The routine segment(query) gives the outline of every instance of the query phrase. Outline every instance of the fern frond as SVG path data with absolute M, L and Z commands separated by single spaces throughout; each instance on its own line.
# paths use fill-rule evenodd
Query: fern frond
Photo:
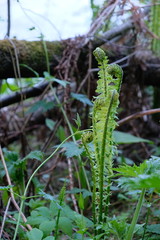
M 92 132 L 85 133 L 82 137 L 82 142 L 89 157 L 91 166 L 93 186 L 92 206 L 93 208 L 93 217 L 95 225 L 100 225 L 106 221 L 108 211 L 110 194 L 111 178 L 113 176 L 112 165 L 112 159 L 114 146 L 113 133 L 116 126 L 116 113 L 119 102 L 119 93 L 123 74 L 121 69 L 118 65 L 114 64 L 108 65 L 108 61 L 107 57 L 102 49 L 96 48 L 94 52 L 95 57 L 98 62 L 99 68 L 100 70 L 98 74 L 99 78 L 97 82 L 97 87 L 96 91 L 98 95 L 95 98 L 93 102 L 92 123 Z M 94 153 L 90 151 L 87 145 L 87 143 L 93 140 L 94 147 Z
M 113 139 L 113 131 L 116 126 L 116 120 L 115 122 L 117 108 L 119 103 L 119 94 L 122 78 L 122 70 L 117 64 L 108 65 L 108 60 L 103 50 L 98 48 L 93 52 L 98 62 L 100 70 L 98 75 L 99 79 L 97 83 L 97 89 L 96 91 L 98 94 L 93 103 L 94 103 L 92 116 L 93 132 L 93 141 L 95 149 L 95 164 L 93 164 L 97 167 L 97 171 L 96 193 L 96 202 L 98 205 L 98 220 L 97 220 L 99 224 L 104 221 L 105 217 L 105 212 L 109 205 L 110 185 L 111 184 L 110 179 L 113 174 L 112 169 L 112 161 L 114 140 Z

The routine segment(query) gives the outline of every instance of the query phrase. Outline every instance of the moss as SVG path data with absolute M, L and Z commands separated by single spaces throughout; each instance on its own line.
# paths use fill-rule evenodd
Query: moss
M 1 40 L 0 43 L 0 61 L 1 63 L 0 68 L 1 78 L 14 77 L 13 64 L 12 58 L 15 62 L 16 61 L 15 52 L 15 50 L 18 56 L 19 64 L 25 64 L 30 67 L 41 75 L 43 74 L 43 72 L 47 70 L 46 63 L 46 59 L 45 54 L 44 45 L 42 41 L 35 41 L 15 40 L 10 41 L 8 40 Z M 55 41 L 53 42 L 46 42 L 47 49 L 49 58 L 49 62 L 51 67 L 51 71 L 53 74 L 53 69 L 57 64 L 58 63 L 57 59 L 60 59 L 63 51 L 64 47 L 62 42 Z M 25 68 L 21 66 L 21 73 L 23 77 L 25 77 L 33 75 L 33 73 Z

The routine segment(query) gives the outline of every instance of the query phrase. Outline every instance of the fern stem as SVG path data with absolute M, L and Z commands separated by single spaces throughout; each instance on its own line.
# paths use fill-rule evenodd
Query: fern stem
M 147 190 L 143 189 L 142 191 L 138 202 L 136 208 L 131 224 L 129 228 L 129 230 L 125 240 L 132 240 L 134 232 L 135 226 L 138 220 L 139 215 L 143 204 L 143 200 L 145 195 L 145 191 Z
M 111 195 L 110 189 L 111 183 L 111 179 L 112 178 L 108 177 L 108 183 L 107 190 L 107 194 L 106 205 L 104 213 L 105 213 L 104 216 L 104 222 L 106 222 L 108 214 L 109 207 L 110 201 L 110 193 Z
M 59 208 L 57 216 L 55 229 L 55 233 L 54 238 L 55 236 L 55 240 L 57 240 L 58 235 L 59 231 L 59 228 L 58 228 L 60 216 L 62 210 L 63 209 Z M 64 186 L 63 186 L 59 195 L 59 204 L 62 208 L 64 199 L 66 188 L 66 183 L 64 183 Z
M 144 240 L 145 234 L 146 234 L 147 226 L 149 220 L 149 216 L 151 212 L 151 205 L 153 194 L 153 192 L 152 192 L 149 199 L 150 206 L 149 206 L 147 211 L 145 223 L 144 228 L 143 237 L 142 235 L 142 240 Z
M 105 67 L 106 69 L 106 65 L 103 60 L 102 64 L 103 78 L 102 77 L 103 81 L 104 89 L 104 95 L 106 99 L 107 95 L 107 82 L 106 80 L 107 78 L 106 74 L 106 70 Z
M 111 113 L 111 110 L 115 93 L 115 91 L 113 91 L 111 99 L 107 113 L 106 120 L 104 126 L 102 142 L 101 152 L 100 163 L 100 171 L 99 175 L 100 181 L 100 195 L 99 212 L 99 222 L 100 224 L 103 219 L 103 200 L 104 178 L 104 162 L 106 150 L 107 131 L 108 127 L 109 118 Z M 108 168 L 111 163 L 112 159 L 108 159 Z M 111 169 L 107 169 L 109 170 L 108 173 L 108 175 Z
M 96 207 L 95 203 L 96 195 L 95 196 L 96 190 L 96 175 L 94 167 L 94 160 L 93 160 L 91 155 L 88 149 L 87 145 L 85 141 L 84 142 L 82 137 L 82 142 L 85 149 L 86 153 L 90 160 L 91 165 L 92 177 L 93 186 L 92 197 L 92 206 L 93 220 L 94 226 L 96 223 Z

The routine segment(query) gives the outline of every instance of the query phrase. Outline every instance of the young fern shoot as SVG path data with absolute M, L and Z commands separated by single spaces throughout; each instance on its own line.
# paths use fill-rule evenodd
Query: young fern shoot
M 98 74 L 99 75 L 99 79 L 97 83 L 97 90 L 98 96 L 94 99 L 93 103 L 92 122 L 92 132 L 86 133 L 82 136 L 82 141 L 89 155 L 91 166 L 92 173 L 93 191 L 93 195 L 92 199 L 93 205 L 93 219 L 95 226 L 100 225 L 106 222 L 107 218 L 109 203 L 111 180 L 113 174 L 112 169 L 112 159 L 115 149 L 113 137 L 113 131 L 116 126 L 116 115 L 117 109 L 119 102 L 119 93 L 123 74 L 121 67 L 115 64 L 108 65 L 108 60 L 104 52 L 101 48 L 96 48 L 93 53 L 98 63 L 100 70 Z M 94 152 L 91 152 L 87 144 L 93 140 L 94 147 Z

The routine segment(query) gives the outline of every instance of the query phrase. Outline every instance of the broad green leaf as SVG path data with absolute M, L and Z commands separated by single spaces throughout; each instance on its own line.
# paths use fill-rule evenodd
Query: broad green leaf
M 75 218 L 75 220 L 77 225 L 80 229 L 83 228 L 88 228 L 93 227 L 93 222 L 89 219 L 88 218 L 81 215 L 76 212 L 74 212 Z
M 75 122 L 78 128 L 78 130 L 81 126 L 81 120 L 79 114 L 77 112 L 77 119 L 74 119 Z
M 0 94 L 4 94 L 5 95 L 12 92 L 13 91 L 18 91 L 19 90 L 19 86 L 18 88 L 17 84 L 11 83 L 10 84 L 8 80 L 7 80 L 3 81 L 3 82 L 0 89 Z
M 84 199 L 82 193 L 79 194 L 78 202 L 79 208 L 82 210 L 84 210 Z
M 134 164 L 133 166 L 127 165 L 126 164 L 118 168 L 113 168 L 114 171 L 115 169 L 115 171 L 120 173 L 120 175 L 125 176 L 133 177 L 137 177 L 140 174 L 144 174 L 146 169 L 147 169 L 147 163 L 145 160 L 143 163 L 138 166 Z
M 139 177 L 135 179 L 135 186 L 137 186 L 137 188 L 143 188 L 152 189 L 150 188 L 160 189 L 160 170 L 159 173 L 154 173 L 150 175 L 147 174 L 139 175 Z
M 17 161 L 19 157 L 18 153 L 13 151 L 9 151 L 5 148 L 3 149 L 5 160 L 11 162 L 16 162 Z
M 90 106 L 93 106 L 93 103 L 89 100 L 87 96 L 83 94 L 71 93 L 72 98 L 73 98 L 83 103 L 84 104 L 86 104 Z
M 46 80 L 56 82 L 64 87 L 66 87 L 67 84 L 70 84 L 70 82 L 63 80 L 58 79 L 52 76 L 47 72 L 44 72 L 44 76 Z
M 43 222 L 44 222 L 49 219 L 43 216 L 35 216 L 33 213 L 33 216 L 29 216 L 27 219 L 27 223 L 33 226 L 37 226 Z
M 75 221 L 76 218 L 75 213 L 68 205 L 64 205 L 66 206 L 63 206 L 63 211 L 61 211 L 61 217 L 65 217 L 71 220 L 71 221 Z
M 125 144 L 136 143 L 143 142 L 152 143 L 152 142 L 146 139 L 145 139 L 131 135 L 131 134 L 118 131 L 114 131 L 113 133 L 113 137 L 114 137 L 116 143 L 121 144 Z
M 120 178 L 119 177 L 118 182 L 119 184 L 127 189 L 131 188 L 132 189 L 142 189 L 144 188 L 149 189 L 151 188 L 156 189 L 160 189 L 160 183 L 159 185 L 160 179 L 160 158 L 158 157 L 152 156 L 149 160 L 145 161 L 141 164 L 139 166 L 133 165 L 135 166 L 128 166 L 126 165 L 119 168 L 112 169 L 120 173 L 120 175 L 125 176 Z
M 41 240 L 43 236 L 43 232 L 40 230 L 36 228 L 34 228 L 29 232 L 27 232 L 27 236 L 29 240 Z
M 46 118 L 45 123 L 48 128 L 52 131 L 54 128 L 56 122 L 50 119 Z
M 153 214 L 155 217 L 159 217 L 160 215 L 160 209 L 156 210 L 155 211 L 154 209 Z
M 84 189 L 75 188 L 71 188 L 73 189 L 66 191 L 67 193 L 74 194 L 78 193 L 83 192 Z
M 7 93 L 8 85 L 7 87 L 7 82 L 5 81 L 3 81 L 0 89 L 0 94 L 2 94 Z
M 31 201 L 24 203 L 32 209 L 35 209 L 39 207 L 44 206 L 44 205 L 46 201 L 45 200 L 37 199 L 33 199 L 29 200 Z
M 66 139 L 66 136 L 64 128 L 65 127 L 59 126 L 58 131 L 57 129 L 56 135 L 59 139 L 61 142 L 65 139 Z
M 43 152 L 37 150 L 35 151 L 30 152 L 24 159 L 26 160 L 29 159 L 35 159 L 39 161 L 42 161 L 44 156 Z
M 92 193 L 85 189 L 74 188 L 65 192 L 72 194 L 81 193 L 83 194 L 83 198 L 85 198 L 89 196 L 92 196 Z
M 5 80 L 6 85 L 5 90 L 6 93 L 14 92 L 20 90 L 19 85 L 18 87 L 17 83 L 13 83 L 15 82 L 14 79 L 15 78 L 7 78 L 9 79 Z M 3 90 L 3 84 L 2 86 L 2 92 Z
M 146 223 L 141 223 L 143 224 L 136 224 L 135 226 L 134 233 L 138 232 L 145 224 Z
M 50 79 L 55 82 L 56 82 L 61 85 L 65 88 L 67 84 L 70 84 L 68 81 L 62 80 L 55 78 L 52 79 L 54 80 Z
M 43 73 L 44 77 L 48 80 L 50 77 L 51 79 L 51 76 L 48 72 L 44 71 Z
M 55 220 L 51 220 L 53 221 L 45 221 L 40 224 L 39 229 L 43 232 L 45 236 L 52 234 L 51 233 L 55 228 Z
M 57 216 L 59 209 L 60 209 L 55 201 L 53 201 L 50 203 L 50 207 L 49 208 L 51 216 L 53 217 Z
M 128 225 L 126 221 L 126 219 L 120 219 L 122 220 L 115 219 L 111 219 L 113 220 L 109 220 L 106 225 L 104 225 L 103 229 L 104 229 L 106 233 L 110 234 L 111 233 L 115 235 L 116 237 L 116 239 L 125 239 L 125 235 L 128 229 Z
M 35 151 L 30 152 L 27 156 L 22 159 L 17 160 L 14 164 L 14 166 L 18 166 L 25 162 L 26 160 L 31 159 L 35 159 L 39 161 L 42 161 L 44 156 L 44 154 L 40 151 L 37 150 Z
M 45 112 L 53 108 L 54 107 L 54 103 L 50 101 L 51 102 L 44 101 L 46 100 L 42 100 L 40 101 L 39 101 L 33 104 L 33 106 L 26 112 L 29 113 L 33 113 L 40 109 L 42 112 Z
M 60 217 L 59 220 L 59 225 L 58 225 L 60 230 L 61 230 L 66 234 L 70 236 L 72 235 L 72 223 L 70 219 L 65 217 Z
M 36 209 L 39 213 L 39 215 L 40 215 L 49 219 L 50 219 L 50 212 L 49 208 L 45 207 L 40 207 Z
M 55 237 L 51 236 L 49 236 L 43 239 L 44 240 L 55 240 Z
M 153 225 L 148 225 L 147 228 L 147 232 L 156 233 L 156 234 L 160 234 L 160 224 L 151 224 Z
M 151 189 L 151 188 L 160 190 L 160 172 L 155 174 L 154 173 L 150 175 L 144 174 L 142 174 L 136 177 L 122 177 L 119 179 L 118 180 L 119 185 L 123 187 L 127 190 L 130 189 L 136 189 L 134 190 L 141 189 Z
M 63 210 L 61 212 L 61 217 L 66 217 L 66 218 L 71 220 L 73 222 L 77 222 L 75 223 L 82 221 L 82 215 L 74 211 L 67 205 L 66 204 L 63 208 Z M 92 227 L 93 227 L 93 222 L 87 218 L 85 217 L 83 217 L 83 221 L 85 225 L 87 228 Z
M 69 142 L 67 142 L 62 145 L 62 149 L 63 148 L 67 149 L 65 151 L 65 155 L 70 158 L 71 157 L 75 156 L 79 156 L 84 150 L 84 149 L 79 147 L 78 145 L 71 141 Z

